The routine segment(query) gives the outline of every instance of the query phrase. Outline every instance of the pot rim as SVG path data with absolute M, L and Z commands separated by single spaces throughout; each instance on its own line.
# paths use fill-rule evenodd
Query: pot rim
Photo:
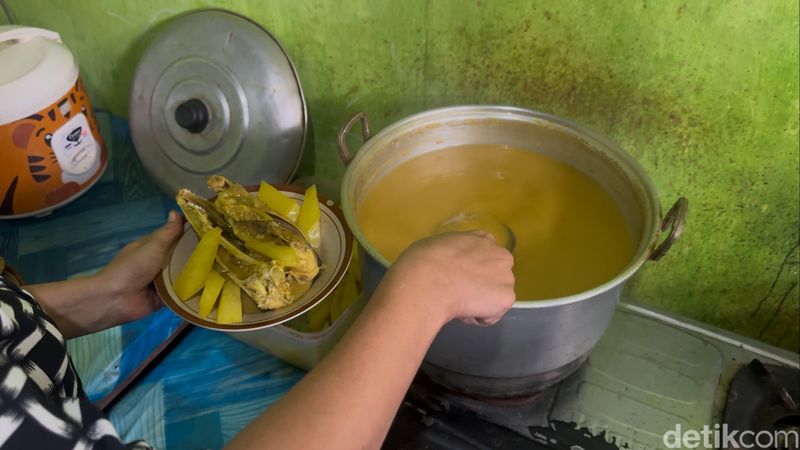
M 645 197 L 645 207 L 648 211 L 637 251 L 627 266 L 614 278 L 594 288 L 572 295 L 549 299 L 531 301 L 517 300 L 512 307 L 518 309 L 535 309 L 561 306 L 589 299 L 611 289 L 624 282 L 638 271 L 651 254 L 660 233 L 661 213 L 660 203 L 655 187 L 646 172 L 632 156 L 608 138 L 586 127 L 569 120 L 543 112 L 518 107 L 498 105 L 460 105 L 429 110 L 412 115 L 391 124 L 365 142 L 348 166 L 343 177 L 341 192 L 341 204 L 345 219 L 353 234 L 363 249 L 386 269 L 390 267 L 390 263 L 369 241 L 363 233 L 356 218 L 352 199 L 348 188 L 353 182 L 355 168 L 369 155 L 379 150 L 386 142 L 413 129 L 442 120 L 447 121 L 459 119 L 505 120 L 516 120 L 534 123 L 545 123 L 579 139 L 604 153 L 637 177 L 631 181 L 641 186 Z

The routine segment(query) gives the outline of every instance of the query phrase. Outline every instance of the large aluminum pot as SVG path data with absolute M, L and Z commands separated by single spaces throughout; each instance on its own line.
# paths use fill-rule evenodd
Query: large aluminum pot
M 613 279 L 593 289 L 571 296 L 540 301 L 518 301 L 498 324 L 487 327 L 475 327 L 454 320 L 443 328 L 428 351 L 423 368 L 435 380 L 455 389 L 481 395 L 521 395 L 538 390 L 561 379 L 576 369 L 586 358 L 608 326 L 618 301 L 623 283 L 648 260 L 656 260 L 663 256 L 681 232 L 688 202 L 682 197 L 663 218 L 658 198 L 651 181 L 632 157 L 607 139 L 570 121 L 535 111 L 503 106 L 460 106 L 429 111 L 401 120 L 371 137 L 366 114 L 358 113 L 345 124 L 339 135 L 339 155 L 348 166 L 343 181 L 341 197 L 345 218 L 362 249 L 362 278 L 368 293 L 373 291 L 390 264 L 366 238 L 357 219 L 360 206 L 373 184 L 402 162 L 428 152 L 464 144 L 503 144 L 545 154 L 578 168 L 602 184 L 618 203 L 638 245 L 635 255 L 626 268 Z M 346 144 L 346 136 L 357 121 L 361 121 L 364 144 L 353 159 Z M 660 244 L 660 234 L 669 232 Z

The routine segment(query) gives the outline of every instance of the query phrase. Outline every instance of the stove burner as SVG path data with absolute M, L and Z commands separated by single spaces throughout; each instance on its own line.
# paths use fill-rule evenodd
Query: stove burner
M 499 408 L 517 408 L 534 404 L 542 400 L 548 389 L 514 396 L 505 396 L 503 397 L 482 395 L 473 393 L 469 393 L 438 383 L 429 377 L 424 371 L 420 371 L 411 386 L 409 392 L 410 394 L 429 398 L 448 399 L 452 402 L 465 405 L 472 405 L 472 409 L 478 409 L 483 406 L 491 405 Z M 555 386 L 550 386 L 551 390 L 555 389 Z
M 499 407 L 506 407 L 511 408 L 529 405 L 535 403 L 543 398 L 544 391 L 527 394 L 508 397 L 491 397 L 472 394 L 466 394 L 455 391 L 449 393 L 454 396 L 459 396 L 467 400 L 493 405 Z
M 434 382 L 423 373 L 419 373 L 412 384 L 407 396 L 407 400 L 416 407 L 432 412 L 466 414 L 473 414 L 481 419 L 516 432 L 531 439 L 530 427 L 546 427 L 549 423 L 549 414 L 558 392 L 558 385 L 531 395 L 501 398 L 470 395 L 448 389 Z
M 435 365 L 426 361 L 422 363 L 422 370 L 430 380 L 452 392 L 464 396 L 488 402 L 516 405 L 535 402 L 538 395 L 543 391 L 555 385 L 581 367 L 589 357 L 589 352 L 566 365 L 544 373 L 524 377 L 506 378 L 495 378 L 470 375 L 452 371 Z

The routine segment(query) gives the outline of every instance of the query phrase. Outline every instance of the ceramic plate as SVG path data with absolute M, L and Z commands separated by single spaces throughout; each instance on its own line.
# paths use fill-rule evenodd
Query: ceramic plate
M 271 311 L 261 311 L 253 300 L 242 291 L 243 322 L 235 324 L 216 324 L 216 309 L 205 319 L 198 316 L 200 293 L 185 302 L 181 301 L 173 291 L 172 286 L 199 240 L 191 226 L 187 223 L 183 234 L 174 247 L 170 257 L 160 276 L 155 279 L 156 288 L 167 307 L 190 323 L 209 329 L 231 332 L 256 330 L 280 324 L 302 314 L 319 303 L 336 287 L 343 277 L 349 265 L 353 249 L 352 235 L 346 227 L 341 211 L 329 200 L 320 197 L 320 219 L 321 245 L 319 252 L 322 262 L 320 273 L 306 293 L 289 306 Z M 279 186 L 278 189 L 292 199 L 302 202 L 304 189 L 293 186 Z M 247 189 L 252 192 L 258 191 L 256 186 L 248 186 Z

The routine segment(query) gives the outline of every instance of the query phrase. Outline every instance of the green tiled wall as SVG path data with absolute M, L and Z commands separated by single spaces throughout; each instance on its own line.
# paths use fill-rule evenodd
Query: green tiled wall
M 794 0 L 745 1 L 491 0 L 328 1 L 324 0 L 186 0 L 125 2 L 100 0 L 8 0 L 20 22 L 58 30 L 76 55 L 95 105 L 125 116 L 131 77 L 149 29 L 183 11 L 203 7 L 229 8 L 263 24 L 278 36 L 296 63 L 307 97 L 314 133 L 300 172 L 335 179 L 344 171 L 335 154 L 335 135 L 344 119 L 357 110 L 367 111 L 376 130 L 411 113 L 438 106 L 469 103 L 511 104 L 550 112 L 583 123 L 611 137 L 637 157 L 652 176 L 667 208 L 680 194 L 690 199 L 690 216 L 683 239 L 662 262 L 648 264 L 630 284 L 629 297 L 789 348 L 800 349 L 798 270 L 799 189 L 798 128 L 798 2 Z

